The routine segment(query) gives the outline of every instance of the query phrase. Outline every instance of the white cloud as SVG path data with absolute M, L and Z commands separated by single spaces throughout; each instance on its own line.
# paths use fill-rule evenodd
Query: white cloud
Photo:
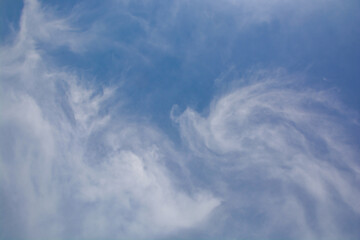
M 67 45 L 76 49 L 81 43 L 79 38 L 74 40 L 65 20 L 44 13 L 37 1 L 26 1 L 21 20 L 20 31 L 14 43 L 1 48 L 2 81 L 1 98 L 2 109 L 1 126 L 1 196 L 4 202 L 9 208 L 2 218 L 9 219 L 8 225 L 2 226 L 2 237 L 34 239 L 86 238 L 143 238 L 164 236 L 176 230 L 194 227 L 204 221 L 212 210 L 219 204 L 219 200 L 204 190 L 188 188 L 186 190 L 176 184 L 176 179 L 166 166 L 166 162 L 179 160 L 180 155 L 175 150 L 164 135 L 148 124 L 127 120 L 127 116 L 115 116 L 107 113 L 103 110 L 111 110 L 110 103 L 116 89 L 110 88 L 101 89 L 87 84 L 85 79 L 80 79 L 76 73 L 69 73 L 52 66 L 45 59 L 47 52 L 36 47 L 41 43 L 51 44 L 55 46 Z
M 351 218 L 356 219 L 360 212 L 359 205 L 355 199 L 360 199 L 358 174 L 360 169 L 358 160 L 359 152 L 350 131 L 359 131 L 359 124 L 353 121 L 354 115 L 341 106 L 329 92 L 300 89 L 280 75 L 268 72 L 262 78 L 251 81 L 248 85 L 237 88 L 213 101 L 208 114 L 203 115 L 189 108 L 175 119 L 179 126 L 183 140 L 195 155 L 218 172 L 213 181 L 223 181 L 218 191 L 223 192 L 224 200 L 237 209 L 239 216 L 230 219 L 245 227 L 240 227 L 240 233 L 250 236 L 256 231 L 256 237 L 289 237 L 298 239 L 337 239 L 345 236 L 351 239 L 355 237 L 343 231 L 342 219 Z M 251 208 L 255 212 L 259 212 L 258 221 L 250 224 L 246 210 Z M 281 232 L 285 229 L 289 229 L 287 233 Z

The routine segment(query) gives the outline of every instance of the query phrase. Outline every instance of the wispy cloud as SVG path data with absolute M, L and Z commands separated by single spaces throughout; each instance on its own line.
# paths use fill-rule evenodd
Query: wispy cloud
M 164 135 L 151 126 L 128 120 L 126 116 L 113 116 L 109 111 L 107 101 L 111 101 L 115 89 L 90 86 L 74 72 L 70 73 L 47 64 L 46 59 L 46 52 L 37 48 L 37 44 L 41 43 L 74 45 L 66 40 L 68 34 L 72 34 L 62 19 L 47 19 L 36 1 L 27 1 L 24 8 L 18 37 L 14 44 L 2 47 L 2 90 L 1 149 L 1 196 L 4 208 L 2 218 L 7 218 L 7 223 L 2 224 L 2 238 L 13 237 L 32 239 L 47 238 L 137 238 L 161 236 L 175 230 L 192 227 L 205 220 L 209 213 L 219 204 L 219 200 L 205 191 L 190 188 L 184 189 L 176 185 L 176 180 L 165 165 L 170 159 L 175 163 L 180 157 Z M 55 39 L 57 35 L 64 36 L 64 41 Z
M 214 188 L 221 193 L 231 210 L 236 212 L 225 224 L 236 222 L 230 232 L 234 231 L 238 234 L 258 238 L 265 236 L 272 238 L 280 238 L 285 236 L 298 239 L 317 239 L 322 238 L 335 239 L 343 237 L 353 239 L 358 233 L 347 233 L 343 230 L 346 225 L 342 221 L 347 218 L 356 219 L 360 212 L 359 204 L 357 200 L 360 196 L 358 175 L 360 170 L 358 159 L 359 152 L 350 131 L 359 131 L 359 123 L 355 121 L 356 117 L 346 110 L 329 92 L 300 89 L 293 84 L 299 81 L 285 79 L 290 76 L 265 72 L 261 76 L 248 80 L 249 83 L 233 90 L 213 101 L 208 114 L 201 114 L 189 108 L 174 120 L 178 122 L 183 139 L 194 154 L 207 166 L 215 172 L 212 180 Z M 284 228 L 290 230 L 284 233 Z

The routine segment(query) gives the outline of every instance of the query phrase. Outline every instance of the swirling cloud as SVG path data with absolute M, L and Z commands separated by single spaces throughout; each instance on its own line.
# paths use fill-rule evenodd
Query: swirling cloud
M 330 92 L 300 89 L 280 75 L 265 71 L 259 79 L 250 81 L 251 83 L 235 89 L 213 101 L 208 114 L 200 114 L 189 108 L 179 116 L 173 118 L 178 122 L 182 137 L 194 155 L 215 172 L 213 179 L 214 189 L 218 187 L 231 211 L 236 213 L 228 220 L 240 236 L 244 233 L 257 239 L 266 236 L 271 239 L 283 238 L 300 239 L 337 239 L 343 237 L 350 239 L 356 239 L 357 232 L 345 232 L 346 224 L 342 220 L 350 218 L 357 222 L 360 211 L 358 200 L 360 196 L 358 175 L 360 170 L 358 160 L 359 152 L 351 133 L 359 130 L 359 123 L 355 121 L 357 117 L 338 102 Z

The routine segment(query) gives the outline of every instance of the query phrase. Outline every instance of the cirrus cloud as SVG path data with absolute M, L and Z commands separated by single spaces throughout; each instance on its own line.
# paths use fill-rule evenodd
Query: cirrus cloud
M 331 92 L 301 87 L 301 81 L 290 74 L 265 71 L 247 76 L 247 84 L 233 84 L 232 90 L 214 98 L 206 113 L 188 107 L 182 114 L 171 116 L 179 131 L 182 141 L 172 141 L 165 131 L 139 114 L 130 113 L 124 106 L 129 99 L 121 83 L 103 84 L 107 79 L 99 79 L 74 66 L 60 67 L 56 59 L 61 57 L 58 52 L 71 50 L 73 57 L 110 48 L 136 66 L 143 61 L 149 66 L 164 55 L 176 55 L 182 65 L 181 71 L 186 71 L 225 32 L 229 43 L 249 27 L 277 20 L 295 22 L 323 8 L 333 8 L 337 1 L 275 1 L 179 2 L 158 5 L 153 2 L 108 1 L 109 17 L 100 14 L 87 29 L 75 26 L 84 5 L 79 4 L 69 16 L 61 17 L 35 0 L 26 0 L 22 14 L 19 32 L 12 41 L 1 46 L 1 57 L 0 188 L 1 213 L 0 239 L 139 239 L 192 238 L 303 239 L 357 239 L 360 234 L 356 226 L 360 223 L 359 188 L 359 132 L 358 113 L 346 109 Z M 154 10 L 151 14 L 144 12 L 144 5 Z M 102 42 L 104 46 L 92 48 L 98 42 Z M 220 50 L 230 53 L 231 46 Z M 236 63 L 229 68 L 236 71 Z M 110 35 L 116 29 L 120 34 Z M 220 79 L 216 84 L 226 84 Z M 186 33 L 176 35 L 178 30 Z
M 196 158 L 215 173 L 210 181 L 215 189 L 220 192 L 229 207 L 226 211 L 230 211 L 225 222 L 231 226 L 228 232 L 236 232 L 236 236 L 228 234 L 233 237 L 246 235 L 256 239 L 265 237 L 272 239 L 282 238 L 299 239 L 336 239 L 340 238 L 355 239 L 358 234 L 356 230 L 349 232 L 344 231 L 348 222 L 344 223 L 344 218 L 359 222 L 360 206 L 357 200 L 360 196 L 358 175 L 360 168 L 358 160 L 359 151 L 352 131 L 359 132 L 358 116 L 341 105 L 330 92 L 301 89 L 287 79 L 292 76 L 264 72 L 257 77 L 250 77 L 249 84 L 235 89 L 213 101 L 207 114 L 201 114 L 189 108 L 178 116 L 173 116 L 174 120 L 178 123 L 182 138 Z

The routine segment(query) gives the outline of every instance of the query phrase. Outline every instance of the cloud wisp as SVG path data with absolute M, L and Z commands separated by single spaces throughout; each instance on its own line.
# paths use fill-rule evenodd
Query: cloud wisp
M 210 181 L 224 199 L 224 209 L 229 208 L 226 223 L 232 231 L 240 235 L 231 235 L 231 237 L 250 236 L 256 239 L 266 236 L 271 239 L 283 238 L 298 239 L 336 239 L 340 238 L 355 239 L 359 232 L 344 231 L 348 223 L 344 219 L 359 222 L 360 207 L 358 200 L 360 196 L 358 175 L 360 170 L 358 144 L 355 144 L 354 132 L 359 132 L 358 116 L 352 114 L 335 99 L 331 92 L 300 89 L 294 85 L 295 81 L 290 81 L 278 74 L 266 72 L 258 79 L 250 80 L 250 84 L 238 88 L 213 101 L 207 114 L 203 115 L 189 108 L 179 116 L 173 117 L 178 124 L 183 140 L 188 146 L 193 155 L 214 173 Z

